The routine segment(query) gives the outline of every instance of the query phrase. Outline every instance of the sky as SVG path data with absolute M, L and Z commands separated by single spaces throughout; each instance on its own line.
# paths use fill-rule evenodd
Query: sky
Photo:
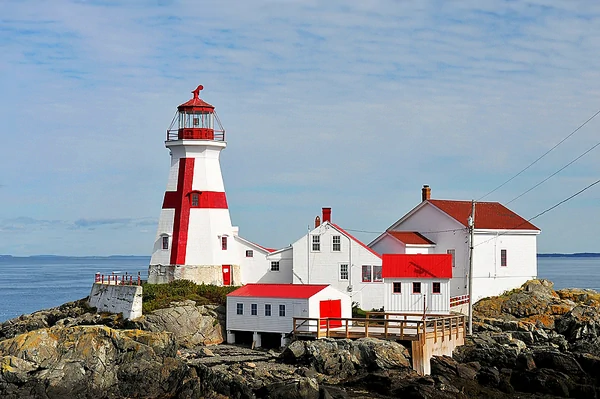
M 40 254 L 72 255 L 151 254 L 171 160 L 163 138 L 178 105 L 191 98 L 191 91 L 202 83 L 201 98 L 214 105 L 227 133 L 227 147 L 221 154 L 221 164 L 231 217 L 243 237 L 268 247 L 284 247 L 303 235 L 324 206 L 332 207 L 332 219 L 367 243 L 421 202 L 421 185 L 429 184 L 434 199 L 479 199 L 519 172 L 600 110 L 600 3 L 589 1 L 309 1 L 198 1 L 4 0 L 0 2 L 0 112 L 2 135 L 0 150 L 0 253 L 21 256 Z M 597 180 L 600 174 L 600 148 L 595 149 L 526 195 L 512 200 L 599 142 L 600 115 L 541 160 L 483 200 L 501 202 L 525 218 L 531 218 Z M 538 239 L 538 252 L 600 252 L 600 185 L 595 186 L 532 222 L 543 230 Z

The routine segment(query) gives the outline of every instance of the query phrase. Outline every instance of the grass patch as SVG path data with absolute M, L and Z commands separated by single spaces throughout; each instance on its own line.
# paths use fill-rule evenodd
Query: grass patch
M 191 281 L 187 280 L 176 280 L 167 284 L 143 284 L 143 313 L 148 313 L 154 310 L 168 307 L 171 302 L 177 301 L 190 300 L 195 301 L 197 305 L 204 305 L 209 304 L 222 305 L 226 305 L 226 295 L 239 287 L 206 285 L 206 284 L 198 285 Z

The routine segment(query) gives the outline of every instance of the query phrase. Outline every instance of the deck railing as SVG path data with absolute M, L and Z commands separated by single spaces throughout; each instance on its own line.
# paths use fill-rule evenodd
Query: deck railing
M 138 273 L 135 279 L 133 275 L 126 273 L 122 275 L 116 274 L 114 273 L 105 275 L 98 272 L 95 275 L 95 283 L 106 284 L 111 285 L 141 285 L 141 272 Z
M 452 297 L 450 299 L 450 306 L 451 308 L 454 307 L 464 304 L 469 303 L 469 294 L 465 294 L 467 295 L 463 295 Z
M 168 129 L 166 133 L 166 141 L 173 141 L 180 140 L 179 135 L 179 129 Z M 212 141 L 225 141 L 225 131 L 223 130 L 214 130 L 214 135 L 213 139 L 210 140 Z
M 366 318 L 316 318 L 294 317 L 292 333 L 296 336 L 310 336 L 318 338 L 326 337 L 337 338 L 353 338 L 368 337 L 416 341 L 432 337 L 436 343 L 438 339 L 446 340 L 466 334 L 466 321 L 464 315 L 428 315 L 424 321 L 420 315 L 398 313 L 368 312 Z

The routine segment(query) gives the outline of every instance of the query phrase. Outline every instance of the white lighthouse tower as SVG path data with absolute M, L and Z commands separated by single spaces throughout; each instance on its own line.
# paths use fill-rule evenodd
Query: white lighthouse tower
M 193 98 L 185 103 L 178 106 L 176 115 L 168 130 L 165 145 L 171 152 L 171 166 L 149 269 L 148 277 L 149 283 L 165 283 L 178 279 L 186 279 L 199 283 L 222 285 L 240 284 L 240 256 L 234 236 L 238 232 L 232 226 L 226 198 L 219 159 L 221 151 L 226 147 L 225 132 L 215 112 L 214 107 L 198 97 L 204 86 L 200 85 L 193 92 Z M 215 131 L 215 121 L 219 127 Z

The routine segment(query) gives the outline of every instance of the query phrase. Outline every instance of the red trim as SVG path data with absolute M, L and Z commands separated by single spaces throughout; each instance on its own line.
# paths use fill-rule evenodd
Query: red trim
M 190 208 L 228 209 L 225 192 L 199 191 L 192 191 L 195 158 L 180 158 L 179 163 L 177 191 L 169 191 L 165 192 L 162 208 L 175 210 L 171 248 L 171 253 L 170 264 L 179 265 L 185 264 L 187 240 L 188 236 Z M 192 206 L 191 201 L 191 193 L 200 193 L 198 206 Z
M 173 234 L 171 256 L 170 263 L 174 265 L 180 265 L 185 264 L 186 250 L 189 224 L 190 204 L 189 199 L 184 197 L 182 193 L 191 191 L 192 185 L 195 158 L 181 158 L 179 161 L 178 183 L 176 192 L 166 192 L 163 204 L 163 208 L 174 208 L 175 210 L 173 229 Z M 165 206 L 165 204 L 170 205 L 174 206 Z
M 452 278 L 452 256 L 448 254 L 383 254 L 382 268 L 382 278 L 407 278 L 411 277 L 428 278 Z
M 359 240 L 357 239 L 339 226 L 337 224 L 329 222 L 332 226 L 340 232 L 345 235 L 353 241 L 357 243 L 367 250 L 368 251 L 373 254 L 379 258 L 381 258 L 381 255 L 377 253 Z
M 229 297 L 255 297 L 278 298 L 309 298 L 328 287 L 328 285 L 290 284 L 258 284 L 250 283 L 234 291 L 227 295 Z

